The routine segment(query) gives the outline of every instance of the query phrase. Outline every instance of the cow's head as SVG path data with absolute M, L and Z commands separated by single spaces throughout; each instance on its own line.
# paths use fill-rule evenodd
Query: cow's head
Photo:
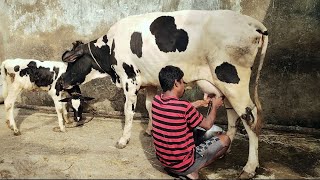
M 66 102 L 70 104 L 73 110 L 74 114 L 74 121 L 78 122 L 82 120 L 82 116 L 84 104 L 86 102 L 95 99 L 91 97 L 87 97 L 80 95 L 82 94 L 76 93 L 72 93 L 71 96 L 60 100 L 60 102 Z
M 114 56 L 114 52 L 111 54 L 110 48 L 107 44 L 108 40 L 106 36 L 103 37 L 85 44 L 80 41 L 73 42 L 73 46 L 70 51 L 66 51 L 62 56 L 62 61 L 67 62 L 68 66 L 66 72 L 61 76 L 61 80 L 63 89 L 68 89 L 73 86 L 82 84 L 85 80 L 92 70 L 97 70 L 102 74 L 106 73 L 110 75 L 115 83 L 116 76 L 114 71 L 111 67 L 111 65 L 116 63 Z
M 83 44 L 81 41 L 77 41 L 73 43 L 73 48 L 69 51 L 64 52 L 62 56 L 63 61 L 68 63 L 68 66 L 66 71 L 63 75 L 62 73 L 60 81 L 63 88 L 64 89 L 68 89 L 72 87 L 72 86 L 79 85 L 84 82 L 86 76 L 91 72 L 92 68 L 92 59 L 90 55 L 89 53 L 88 55 L 88 49 L 87 44 Z

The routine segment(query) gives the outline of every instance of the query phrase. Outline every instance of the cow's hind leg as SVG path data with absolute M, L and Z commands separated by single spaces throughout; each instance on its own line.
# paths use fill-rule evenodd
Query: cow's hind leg
M 238 115 L 233 108 L 227 98 L 225 98 L 224 102 L 227 113 L 228 123 L 228 127 L 227 134 L 229 137 L 231 142 L 229 147 L 228 151 L 229 153 L 231 149 L 231 145 L 236 133 L 237 128 L 236 125 L 237 120 L 239 117 Z
M 125 145 L 130 141 L 133 118 L 135 111 L 137 99 L 137 94 L 140 87 L 137 82 L 132 79 L 126 79 L 122 81 L 124 85 L 123 90 L 124 88 L 124 92 L 126 99 L 124 107 L 125 119 L 125 124 L 122 137 L 119 140 L 116 147 L 121 149 L 127 146 Z
M 6 115 L 6 122 L 9 128 L 10 128 L 14 131 L 14 135 L 19 136 L 17 135 L 21 135 L 21 133 L 17 127 L 16 123 L 14 119 L 14 105 L 17 97 L 21 92 L 22 91 L 20 87 L 17 87 L 13 85 L 14 86 L 11 86 L 7 96 L 5 99 L 4 103 L 5 107 Z
M 157 88 L 152 86 L 153 87 L 147 87 L 146 90 L 146 108 L 148 112 L 149 118 L 148 126 L 146 130 L 146 134 L 149 135 L 151 135 L 152 125 L 152 114 L 151 110 L 152 106 L 152 101 L 157 92 Z
M 248 160 L 241 174 L 240 178 L 247 179 L 247 178 L 251 178 L 255 175 L 255 171 L 258 166 L 259 166 L 258 155 L 258 137 L 256 133 L 251 129 L 254 129 L 253 125 L 248 126 L 248 121 L 243 119 L 242 120 L 242 121 L 246 130 L 248 134 L 249 140 L 249 153 Z M 231 91 L 227 92 L 229 94 L 228 99 L 234 109 L 237 113 L 237 114 L 242 116 L 243 117 L 242 115 L 247 114 L 246 110 L 247 108 L 251 108 L 253 109 L 252 113 L 253 117 L 252 117 L 257 123 L 258 117 L 259 119 L 258 115 L 257 110 L 251 100 L 249 95 L 249 91 L 240 91 L 240 89 L 234 88 Z M 237 116 L 233 112 L 229 112 L 231 117 L 232 116 L 234 117 L 229 119 L 230 120 L 234 119 L 235 120 Z M 233 133 L 232 129 L 231 131 L 228 130 L 231 135 L 233 134 Z M 229 126 L 233 126 L 234 125 L 229 122 Z M 241 97 L 240 99 L 238 98 Z
M 255 168 L 259 166 L 258 157 L 258 136 L 251 128 L 247 123 L 247 121 L 242 119 L 242 121 L 247 132 L 249 139 L 249 155 L 247 163 L 243 169 L 243 171 L 240 175 L 240 179 L 244 179 L 251 178 L 255 175 Z

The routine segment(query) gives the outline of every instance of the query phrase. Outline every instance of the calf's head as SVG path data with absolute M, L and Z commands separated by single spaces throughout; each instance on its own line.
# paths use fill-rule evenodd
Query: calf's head
M 95 99 L 91 97 L 87 97 L 80 95 L 82 94 L 76 93 L 72 93 L 71 96 L 60 100 L 60 102 L 66 102 L 70 104 L 73 110 L 74 114 L 74 121 L 78 122 L 82 120 L 83 107 L 85 102 Z

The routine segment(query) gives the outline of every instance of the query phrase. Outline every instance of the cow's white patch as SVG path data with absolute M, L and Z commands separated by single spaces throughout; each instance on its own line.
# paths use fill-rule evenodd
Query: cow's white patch
M 92 69 L 92 71 L 85 77 L 85 81 L 82 83 L 84 84 L 96 78 L 102 78 L 107 76 L 109 74 L 105 73 L 102 73 L 94 69 Z
M 80 102 L 81 104 L 80 99 L 72 99 L 71 101 L 72 107 L 78 111 L 79 106 L 80 108 Z
M 103 37 L 100 38 L 96 40 L 98 41 L 95 43 L 94 44 L 95 46 L 101 48 L 101 47 L 106 45 L 107 44 L 103 41 Z

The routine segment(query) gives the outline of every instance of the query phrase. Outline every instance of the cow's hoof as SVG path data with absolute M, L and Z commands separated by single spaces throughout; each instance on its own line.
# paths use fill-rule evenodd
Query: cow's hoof
M 116 148 L 121 149 L 125 148 L 126 146 L 126 144 L 123 144 L 125 145 L 118 143 L 120 142 L 117 142 L 116 147 Z
M 249 173 L 245 171 L 242 171 L 238 178 L 241 179 L 252 179 L 255 175 L 255 173 Z
M 149 137 L 151 137 L 151 133 L 148 133 L 146 130 L 144 133 L 144 136 Z
M 55 132 L 65 132 L 65 130 L 61 130 L 60 127 L 54 127 L 53 130 Z
M 20 136 L 21 134 L 21 132 L 19 131 L 15 131 L 14 134 L 14 136 Z
M 10 121 L 8 120 L 6 120 L 7 127 L 12 130 L 13 130 L 13 126 L 10 125 Z
M 146 129 L 145 134 L 149 136 L 151 136 L 151 129 Z
M 65 121 L 67 125 L 68 124 L 71 124 L 75 122 L 76 121 L 72 120 L 69 119 Z
M 125 148 L 128 143 L 129 143 L 130 139 L 126 140 L 126 141 L 122 139 L 124 138 L 122 138 L 117 142 L 116 147 L 116 148 L 121 149 Z

